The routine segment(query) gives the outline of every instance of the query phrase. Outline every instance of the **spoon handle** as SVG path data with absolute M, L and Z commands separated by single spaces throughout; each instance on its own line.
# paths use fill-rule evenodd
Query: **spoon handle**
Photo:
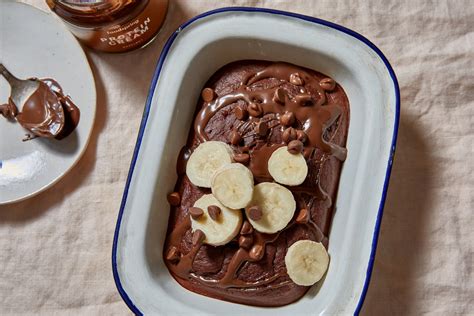
M 9 71 L 4 65 L 0 63 L 0 73 L 9 83 L 12 87 L 18 83 L 21 81 L 12 74 Z

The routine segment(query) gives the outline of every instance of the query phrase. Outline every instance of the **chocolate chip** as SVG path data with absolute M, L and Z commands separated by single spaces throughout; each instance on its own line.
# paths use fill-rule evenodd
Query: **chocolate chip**
M 299 211 L 299 212 L 296 219 L 296 222 L 301 224 L 308 223 L 309 219 L 309 213 L 307 209 L 305 208 L 304 208 Z
M 234 161 L 239 163 L 246 164 L 250 161 L 250 155 L 246 153 L 242 153 L 238 154 L 235 154 L 233 158 L 234 158 Z
M 334 90 L 336 85 L 335 81 L 331 78 L 325 78 L 321 80 L 319 84 L 322 89 L 326 91 L 330 91 Z
M 231 144 L 235 145 L 239 145 L 242 139 L 241 135 L 236 131 L 233 131 L 231 134 Z
M 259 245 L 254 245 L 250 251 L 249 254 L 250 258 L 254 260 L 259 260 L 263 257 L 264 253 L 264 249 L 263 246 Z
M 18 112 L 18 110 L 16 106 L 10 101 L 9 103 L 5 104 L 0 104 L 0 112 L 5 118 L 9 119 L 13 119 L 17 116 Z
M 256 96 L 258 97 L 253 97 L 251 101 L 254 103 L 261 103 L 264 101 L 260 98 L 262 97 Z
M 259 221 L 262 217 L 263 215 L 262 211 L 259 206 L 251 206 L 248 210 L 247 215 L 248 213 L 249 218 L 255 221 Z
M 294 140 L 288 143 L 288 152 L 292 154 L 298 154 L 302 152 L 304 147 L 303 143 L 301 141 L 297 140 Z
M 256 130 L 257 134 L 261 137 L 265 137 L 267 134 L 269 130 L 268 126 L 266 122 L 259 122 L 257 125 Z
M 295 116 L 293 112 L 287 112 L 281 116 L 280 119 L 280 123 L 284 126 L 292 126 L 295 122 Z
M 181 198 L 179 193 L 177 192 L 173 192 L 169 194 L 168 193 L 167 199 L 170 205 L 175 206 L 179 206 L 181 201 Z
M 300 86 L 304 84 L 304 82 L 303 80 L 298 73 L 294 73 L 292 74 L 291 74 L 289 80 L 292 84 Z
M 204 232 L 198 229 L 193 233 L 192 242 L 193 245 L 198 245 L 198 244 L 202 243 L 205 238 L 205 236 Z
M 277 88 L 274 93 L 273 100 L 273 101 L 277 103 L 284 104 L 285 102 L 285 96 L 286 94 L 283 88 Z
M 192 218 L 196 220 L 201 217 L 204 213 L 202 209 L 197 207 L 190 207 L 188 210 L 189 213 Z
M 172 246 L 168 251 L 166 255 L 166 260 L 171 261 L 169 262 L 174 262 L 174 263 L 179 261 L 180 257 L 180 253 L 178 249 L 176 247 Z
M 215 93 L 214 95 L 214 90 L 210 88 L 204 88 L 202 91 L 201 95 L 203 100 L 206 102 L 210 102 L 214 99 Z
M 242 235 L 247 235 L 252 233 L 253 232 L 253 228 L 250 223 L 251 222 L 245 221 L 242 226 L 240 233 Z
M 234 113 L 237 119 L 242 120 L 246 120 L 248 117 L 248 111 L 239 106 L 238 106 L 234 109 Z
M 282 140 L 287 144 L 293 140 L 295 140 L 297 137 L 297 133 L 295 129 L 291 127 L 288 128 L 283 131 L 282 136 Z
M 297 139 L 301 141 L 303 143 L 305 143 L 306 142 L 308 138 L 306 133 L 305 132 L 301 130 L 297 130 Z
M 253 243 L 253 237 L 251 236 L 240 236 L 238 242 L 240 247 L 241 247 L 248 250 L 249 249 L 250 249 Z
M 253 117 L 259 117 L 263 114 L 263 110 L 260 104 L 256 103 L 250 103 L 248 110 L 249 114 Z
M 4 105 L 0 105 L 0 113 L 5 117 L 10 117 L 10 110 L 7 104 L 2 104 Z
M 311 105 L 313 104 L 313 100 L 310 94 L 300 94 L 295 97 L 296 102 L 302 106 L 306 106 Z
M 208 210 L 209 216 L 210 216 L 212 220 L 217 221 L 218 218 L 221 213 L 221 208 L 215 205 L 210 205 L 209 207 L 208 205 Z

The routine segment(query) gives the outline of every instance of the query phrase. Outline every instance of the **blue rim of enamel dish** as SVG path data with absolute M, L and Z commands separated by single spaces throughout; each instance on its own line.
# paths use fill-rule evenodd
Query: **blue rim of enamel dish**
M 144 315 L 134 304 L 122 286 L 117 268 L 117 249 L 118 239 L 123 213 L 127 200 L 128 192 L 141 144 L 151 107 L 151 103 L 156 85 L 165 60 L 174 41 L 182 30 L 194 22 L 212 15 L 227 12 L 255 12 L 286 16 L 326 26 L 335 29 L 351 36 L 359 40 L 371 48 L 381 59 L 385 65 L 393 82 L 396 100 L 396 109 L 390 156 L 387 166 L 385 179 L 374 231 L 370 256 L 364 284 L 354 315 L 359 315 L 368 290 L 374 263 L 383 211 L 386 198 L 396 145 L 398 130 L 400 110 L 400 92 L 397 78 L 389 62 L 380 49 L 366 38 L 358 33 L 340 25 L 317 18 L 289 12 L 271 9 L 250 7 L 225 7 L 203 13 L 194 17 L 183 24 L 169 37 L 162 51 L 155 70 L 149 91 L 142 118 L 125 187 L 115 230 L 112 251 L 112 264 L 113 274 L 116 286 L 121 296 L 132 312 L 138 315 Z

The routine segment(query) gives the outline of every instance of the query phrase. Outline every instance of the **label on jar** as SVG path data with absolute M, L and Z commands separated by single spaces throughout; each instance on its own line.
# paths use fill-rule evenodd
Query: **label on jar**
M 123 26 L 119 25 L 116 25 L 108 29 L 101 34 L 100 41 L 110 46 L 122 45 L 124 49 L 129 45 L 134 45 L 141 41 L 141 37 L 147 37 L 148 33 L 152 32 L 150 30 L 151 18 L 148 16 L 144 16 L 143 19 L 139 18 Z
M 75 36 L 85 43 L 86 45 L 95 49 L 107 52 L 123 52 L 138 48 L 146 44 L 156 35 L 164 20 L 167 9 L 168 1 L 162 0 L 151 0 L 139 15 L 120 24 L 114 24 L 98 29 L 88 29 L 70 25 L 71 29 Z

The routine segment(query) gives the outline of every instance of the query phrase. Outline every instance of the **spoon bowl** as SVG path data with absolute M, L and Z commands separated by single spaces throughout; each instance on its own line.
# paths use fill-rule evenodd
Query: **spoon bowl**
M 0 63 L 0 73 L 7 81 L 11 87 L 11 93 L 10 97 L 13 103 L 18 107 L 25 103 L 28 99 L 38 88 L 40 83 L 38 79 L 34 78 L 23 80 L 19 79 L 12 74 L 4 65 Z

